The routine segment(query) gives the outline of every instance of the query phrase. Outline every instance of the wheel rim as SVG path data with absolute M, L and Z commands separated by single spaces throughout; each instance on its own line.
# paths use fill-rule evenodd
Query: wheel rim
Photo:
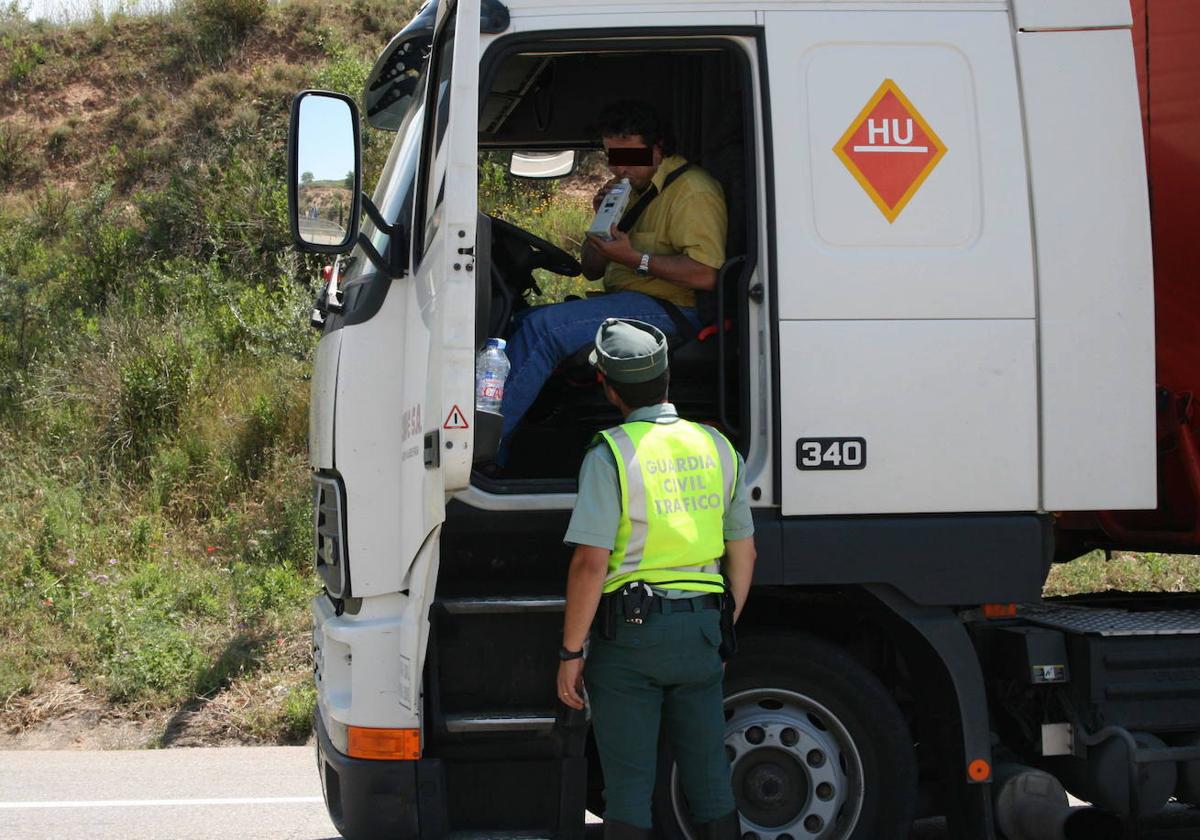
M 725 744 L 730 763 L 743 840 L 842 840 L 851 834 L 858 822 L 863 802 L 863 774 L 860 754 L 846 727 L 827 707 L 805 695 L 780 689 L 765 688 L 740 692 L 725 698 Z M 688 840 L 696 840 L 677 769 L 673 766 L 671 781 L 672 806 L 677 820 Z

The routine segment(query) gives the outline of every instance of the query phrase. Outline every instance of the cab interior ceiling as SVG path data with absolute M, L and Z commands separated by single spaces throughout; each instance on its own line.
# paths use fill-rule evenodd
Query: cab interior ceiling
M 709 161 L 732 144 L 741 145 L 744 63 L 735 49 L 711 46 L 684 50 L 571 53 L 533 52 L 509 55 L 497 69 L 481 109 L 479 144 L 482 149 L 582 149 L 599 147 L 596 118 L 605 106 L 622 98 L 647 100 L 672 122 L 681 155 L 711 168 Z

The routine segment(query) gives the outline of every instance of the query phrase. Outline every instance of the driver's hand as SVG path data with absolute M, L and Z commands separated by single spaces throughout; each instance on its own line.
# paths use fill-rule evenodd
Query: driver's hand
M 637 265 L 640 260 L 641 254 L 633 248 L 628 234 L 619 230 L 615 224 L 610 229 L 611 240 L 606 240 L 591 234 L 587 236 L 588 243 L 607 260 L 631 267 Z
M 597 192 L 593 198 L 593 212 L 598 212 L 601 204 L 614 185 L 618 183 L 619 179 L 613 177 L 601 187 Z

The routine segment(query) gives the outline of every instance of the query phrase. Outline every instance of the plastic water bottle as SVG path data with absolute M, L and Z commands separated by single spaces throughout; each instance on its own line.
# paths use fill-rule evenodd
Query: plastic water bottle
M 506 341 L 499 338 L 487 338 L 484 349 L 477 358 L 476 371 L 476 409 L 499 414 L 503 396 L 505 383 L 510 370 L 510 363 L 505 352 Z

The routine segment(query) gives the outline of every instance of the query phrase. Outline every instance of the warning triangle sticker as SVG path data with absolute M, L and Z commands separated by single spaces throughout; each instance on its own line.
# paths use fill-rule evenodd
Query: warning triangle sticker
M 468 429 L 469 425 L 463 412 L 457 405 L 454 405 L 448 415 L 443 425 L 443 429 L 450 430 L 455 430 Z

